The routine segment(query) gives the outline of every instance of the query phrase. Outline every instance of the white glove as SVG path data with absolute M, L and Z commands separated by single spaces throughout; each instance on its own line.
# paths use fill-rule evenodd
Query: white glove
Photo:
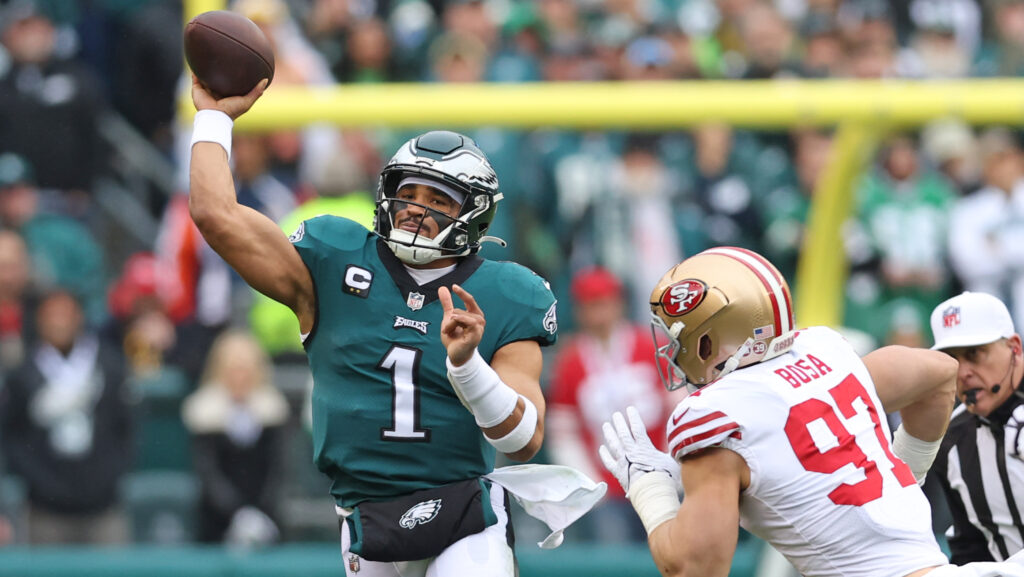
M 230 545 L 237 547 L 248 548 L 265 545 L 276 541 L 279 536 L 279 531 L 275 523 L 263 512 L 253 506 L 244 506 L 233 515 L 231 523 L 225 535 L 225 541 Z
M 626 408 L 629 424 L 620 412 L 615 412 L 612 417 L 612 423 L 606 422 L 602 425 L 606 443 L 599 448 L 599 454 L 604 465 L 616 478 L 628 496 L 631 488 L 641 476 L 656 471 L 662 471 L 669 475 L 677 491 L 681 489 L 680 468 L 678 463 L 669 455 L 656 449 L 651 442 L 647 434 L 645 425 L 635 407 L 630 406 Z

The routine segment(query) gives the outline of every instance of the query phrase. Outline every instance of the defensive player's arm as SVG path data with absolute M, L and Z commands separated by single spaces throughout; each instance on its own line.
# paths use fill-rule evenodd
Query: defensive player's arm
M 940 441 L 945 433 L 954 404 L 958 364 L 956 360 L 942 352 L 899 346 L 887 346 L 874 351 L 862 358 L 870 374 L 886 414 L 899 411 L 907 433 L 924 441 Z
M 869 353 L 863 360 L 870 374 L 885 413 L 899 411 L 902 421 L 892 437 L 893 453 L 907 464 L 918 483 L 922 484 L 938 452 L 954 406 L 958 365 L 956 360 L 942 352 L 898 346 L 888 346 Z
M 749 469 L 743 459 L 735 452 L 721 448 L 710 448 L 684 458 L 681 463 L 681 474 L 685 497 L 675 516 L 652 530 L 648 538 L 651 554 L 660 572 L 667 577 L 726 577 L 729 573 L 738 538 L 740 493 L 749 483 Z
M 256 290 L 292 309 L 299 318 L 301 331 L 307 332 L 313 328 L 315 302 L 312 279 L 301 258 L 286 236 L 274 222 L 257 211 L 239 204 L 236 199 L 234 186 L 225 148 L 214 142 L 195 142 L 191 151 L 189 204 L 191 216 L 208 244 Z M 233 120 L 247 111 L 262 93 L 266 83 L 261 83 L 247 95 L 216 100 L 194 78 L 192 96 L 197 110 L 220 110 Z
M 449 381 L 458 397 L 474 416 L 487 441 L 512 459 L 522 461 L 533 458 L 543 442 L 543 413 L 545 406 L 539 383 L 542 364 L 542 357 L 539 345 L 531 341 L 519 341 L 507 344 L 496 351 L 489 364 L 483 359 L 477 348 L 482 338 L 486 322 L 483 312 L 473 296 L 460 286 L 454 285 L 451 290 L 466 304 L 465 310 L 454 308 L 451 291 L 444 287 L 439 289 L 438 296 L 444 310 L 440 334 L 448 355 L 447 364 Z

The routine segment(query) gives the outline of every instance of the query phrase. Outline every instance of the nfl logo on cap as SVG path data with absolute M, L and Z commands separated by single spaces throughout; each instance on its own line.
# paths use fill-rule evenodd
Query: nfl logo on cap
M 960 307 L 948 307 L 943 311 L 942 316 L 943 328 L 951 328 L 960 324 Z

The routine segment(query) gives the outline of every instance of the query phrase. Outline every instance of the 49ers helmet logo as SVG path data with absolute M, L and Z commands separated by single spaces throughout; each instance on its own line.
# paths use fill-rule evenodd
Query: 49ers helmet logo
M 681 316 L 695 309 L 703 300 L 707 293 L 707 285 L 701 281 L 694 279 L 685 279 L 672 284 L 666 289 L 661 298 L 661 304 L 665 313 L 670 316 Z

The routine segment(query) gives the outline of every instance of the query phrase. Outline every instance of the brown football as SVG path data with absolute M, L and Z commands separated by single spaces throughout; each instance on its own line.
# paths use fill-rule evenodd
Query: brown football
M 246 94 L 264 78 L 272 80 L 274 73 L 274 55 L 270 43 L 259 27 L 249 19 L 235 12 L 220 10 L 202 13 L 192 19 L 186 26 L 184 32 L 184 50 L 187 63 L 202 84 L 213 96 L 220 98 Z

